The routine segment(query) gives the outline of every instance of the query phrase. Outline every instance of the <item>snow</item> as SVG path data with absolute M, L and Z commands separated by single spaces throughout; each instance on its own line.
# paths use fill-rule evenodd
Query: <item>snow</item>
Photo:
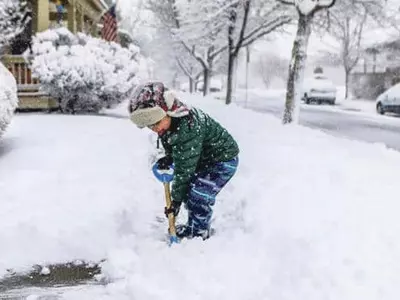
M 135 46 L 124 48 L 115 43 L 109 43 L 98 38 L 94 38 L 81 33 L 74 35 L 65 28 L 45 30 L 34 37 L 32 46 L 34 57 L 31 70 L 41 83 L 41 87 L 55 99 L 61 99 L 60 104 L 64 111 L 96 112 L 105 107 L 110 107 L 119 103 L 126 99 L 132 88 L 140 82 L 138 75 L 139 67 L 140 49 Z M 89 86 L 92 93 L 86 93 Z
M 282 126 L 279 119 L 232 105 L 226 107 L 220 101 L 182 94 L 182 100 L 203 108 L 229 129 L 239 143 L 241 150 L 238 173 L 217 198 L 214 224 L 216 235 L 204 242 L 200 238 L 169 247 L 161 240 L 166 231 L 167 221 L 163 215 L 164 193 L 163 186 L 154 179 L 148 161 L 153 153 L 154 134 L 147 130 L 138 130 L 126 117 L 126 106 L 110 112 L 110 116 L 18 115 L 0 143 L 0 242 L 0 274 L 5 275 L 7 267 L 19 271 L 28 270 L 31 265 L 80 260 L 96 261 L 105 258 L 103 275 L 112 282 L 105 286 L 88 286 L 66 289 L 61 299 L 242 299 L 306 300 L 335 299 L 398 299 L 400 259 L 398 186 L 400 154 L 379 144 L 370 144 L 333 137 L 318 131 L 295 125 Z M 40 299 L 33 290 L 30 299 Z
M 43 267 L 41 270 L 40 274 L 43 275 L 49 275 L 51 272 L 49 268 L 47 267 Z
M 337 86 L 337 98 L 335 106 L 320 105 L 308 105 L 301 103 L 302 108 L 319 110 L 334 111 L 339 111 L 343 113 L 362 115 L 362 114 L 369 119 L 374 119 L 380 122 L 391 123 L 395 123 L 399 122 L 398 118 L 394 118 L 390 115 L 381 115 L 377 114 L 375 101 L 364 99 L 352 99 L 354 98 L 344 99 L 344 87 Z M 286 89 L 265 89 L 259 88 L 257 89 L 249 89 L 248 92 L 249 98 L 247 104 L 251 104 L 253 106 L 262 108 L 271 106 L 283 108 L 286 94 Z M 245 89 L 237 89 L 237 98 L 241 100 L 236 102 L 240 103 L 243 106 L 245 106 L 242 99 L 245 99 Z M 219 93 L 212 94 L 217 96 L 222 99 L 226 93 L 224 91 Z
M 298 10 L 304 15 L 308 15 L 309 14 L 316 8 L 318 1 L 310 0 L 295 0 L 295 5 Z
M 375 101 L 368 100 L 364 99 L 345 99 L 341 98 L 337 103 L 338 104 L 340 108 L 350 111 L 360 112 L 372 114 L 376 116 L 377 114 L 376 109 L 376 105 Z M 385 116 L 380 116 L 383 117 Z
M 9 123 L 10 123 L 14 112 L 18 104 L 17 91 L 17 85 L 15 80 L 13 76 L 4 65 L 0 61 L 0 137 L 1 137 Z
M 303 82 L 303 89 L 307 90 L 308 91 L 311 89 L 315 89 L 320 91 L 322 90 L 323 91 L 336 92 L 336 88 L 332 81 L 327 78 L 328 77 L 322 76 L 318 76 L 317 74 L 317 76 L 305 78 Z

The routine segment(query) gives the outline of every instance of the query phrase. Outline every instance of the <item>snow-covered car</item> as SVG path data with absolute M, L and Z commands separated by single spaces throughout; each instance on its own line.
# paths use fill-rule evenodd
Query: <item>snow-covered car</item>
M 326 102 L 332 105 L 335 105 L 337 89 L 333 82 L 325 76 L 321 74 L 316 74 L 314 77 L 305 79 L 303 84 L 302 93 L 302 98 L 305 103 L 309 104 L 312 102 L 316 102 L 319 104 Z
M 400 84 L 396 84 L 377 97 L 376 102 L 376 109 L 379 114 L 384 114 L 387 112 L 395 113 L 400 114 Z
M 209 84 L 210 84 L 209 91 L 212 92 L 220 92 L 222 89 L 222 83 L 220 81 L 216 80 L 211 80 Z M 202 81 L 198 83 L 197 87 L 197 91 L 202 92 L 203 92 L 203 88 L 204 84 Z

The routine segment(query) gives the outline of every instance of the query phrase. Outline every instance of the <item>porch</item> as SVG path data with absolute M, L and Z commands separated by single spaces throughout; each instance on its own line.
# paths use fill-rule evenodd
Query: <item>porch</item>
M 49 110 L 58 109 L 58 104 L 56 100 L 50 98 L 47 94 L 40 90 L 40 83 L 37 78 L 33 77 L 29 65 L 21 54 L 29 50 L 32 38 L 37 32 L 41 32 L 51 28 L 66 27 L 73 33 L 82 32 L 94 36 L 99 36 L 98 25 L 102 14 L 107 8 L 107 4 L 102 0 L 31 0 L 30 3 L 32 12 L 31 21 L 21 34 L 6 50 L 6 54 L 0 57 L 1 61 L 10 71 L 17 80 L 19 103 L 18 110 Z
M 29 67 L 24 58 L 20 55 L 10 55 L 2 57 L 3 63 L 14 76 L 17 83 L 19 103 L 17 110 L 21 111 L 28 110 L 51 110 L 58 109 L 58 104 L 56 100 L 51 98 L 45 93 L 40 90 L 40 84 L 38 80 L 32 76 L 32 73 Z

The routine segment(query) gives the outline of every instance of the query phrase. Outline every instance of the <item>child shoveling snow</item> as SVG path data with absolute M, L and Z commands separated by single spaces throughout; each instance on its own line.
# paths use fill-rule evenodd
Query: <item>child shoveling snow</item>
M 158 134 L 165 151 L 165 156 L 159 159 L 156 164 L 158 170 L 169 170 L 174 164 L 174 176 L 171 193 L 172 199 L 171 207 L 165 209 L 166 216 L 171 213 L 177 217 L 183 201 L 188 211 L 188 220 L 186 224 L 176 226 L 176 235 L 180 238 L 186 238 L 201 237 L 206 240 L 210 235 L 210 223 L 216 196 L 237 171 L 239 147 L 229 132 L 211 117 L 199 109 L 189 107 L 177 99 L 172 91 L 167 91 L 162 83 L 156 82 L 138 86 L 132 96 L 129 106 L 130 118 L 139 128 L 147 127 Z

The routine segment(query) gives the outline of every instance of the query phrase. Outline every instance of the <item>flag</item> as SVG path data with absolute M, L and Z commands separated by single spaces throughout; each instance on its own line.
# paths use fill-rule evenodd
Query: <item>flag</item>
M 116 4 L 113 4 L 109 9 L 102 17 L 103 27 L 101 32 L 101 36 L 104 40 L 109 41 L 117 42 L 118 40 L 118 35 L 117 31 L 118 31 L 117 25 L 116 10 Z

